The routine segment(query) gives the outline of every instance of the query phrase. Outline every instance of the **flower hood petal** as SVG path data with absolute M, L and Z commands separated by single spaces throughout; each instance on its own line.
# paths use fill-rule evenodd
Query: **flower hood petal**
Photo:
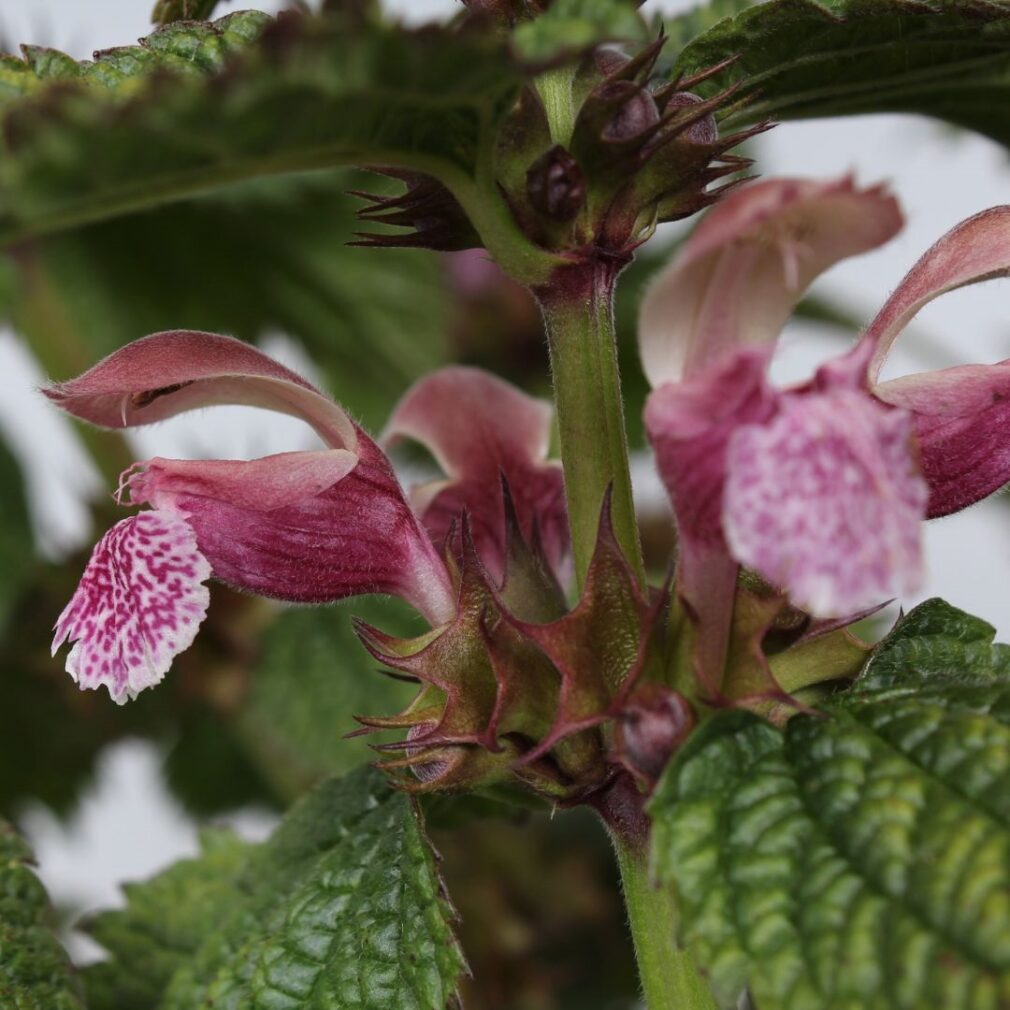
M 481 559 L 493 574 L 500 578 L 505 557 L 506 521 L 501 484 L 502 476 L 507 481 L 522 533 L 529 539 L 539 539 L 551 564 L 558 570 L 568 550 L 568 532 L 562 471 L 558 464 L 546 461 L 550 439 L 553 410 L 548 402 L 531 397 L 488 372 L 470 367 L 446 367 L 420 380 L 405 395 L 395 409 L 381 440 L 388 445 L 402 439 L 416 440 L 431 452 L 448 479 L 415 489 L 413 499 L 434 542 L 441 545 L 463 510 L 468 513 L 471 531 Z
M 60 407 L 77 417 L 103 427 L 120 428 L 148 424 L 191 409 L 217 404 L 240 404 L 264 407 L 299 417 L 309 423 L 329 445 L 354 451 L 356 444 L 356 429 L 344 411 L 304 379 L 249 345 L 230 337 L 195 331 L 170 331 L 154 334 L 124 346 L 75 379 L 46 387 L 43 392 Z
M 910 270 L 862 336 L 856 352 L 869 358 L 869 377 L 871 384 L 875 382 L 892 343 L 909 321 L 927 304 L 939 295 L 957 288 L 1010 273 L 1010 206 L 999 206 L 982 212 L 955 226 L 933 245 Z
M 772 179 L 745 186 L 723 199 L 704 218 L 672 262 L 651 285 L 642 304 L 639 327 L 641 356 L 645 372 L 653 387 L 691 375 L 737 346 L 775 341 L 804 290 L 819 274 L 843 258 L 875 248 L 890 239 L 903 225 L 897 201 L 879 186 L 859 190 L 850 176 L 827 182 L 799 179 Z

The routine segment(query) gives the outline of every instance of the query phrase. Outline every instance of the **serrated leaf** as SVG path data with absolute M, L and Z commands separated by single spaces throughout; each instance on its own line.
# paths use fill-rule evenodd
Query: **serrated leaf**
M 747 985 L 759 1010 L 998 1010 L 1010 999 L 1010 680 L 992 677 L 941 677 L 938 669 L 916 693 L 862 690 L 838 696 L 823 715 L 797 715 L 781 730 L 744 711 L 716 715 L 689 743 L 668 770 L 651 805 L 655 828 L 654 856 L 657 875 L 679 889 L 686 938 L 709 973 L 721 1005 L 730 1007 Z
M 76 85 L 69 70 L 57 88 L 44 88 L 5 109 L 0 154 L 0 242 L 55 231 L 185 197 L 254 177 L 353 164 L 376 164 L 415 168 L 438 178 L 456 192 L 468 188 L 490 141 L 489 126 L 510 107 L 522 78 L 504 41 L 492 35 L 435 27 L 414 31 L 397 26 L 333 16 L 286 18 L 208 80 L 203 44 L 194 47 L 186 23 L 172 24 L 147 39 L 143 52 L 180 61 L 188 72 L 146 74 L 140 67 L 127 91 Z M 484 202 L 469 209 L 479 215 L 497 212 Z
M 145 77 L 161 72 L 199 75 L 221 71 L 229 59 L 257 38 L 272 19 L 259 11 L 239 11 L 209 23 L 195 21 L 166 25 L 132 46 L 122 46 L 99 51 L 93 60 L 76 61 L 66 54 L 52 48 L 28 45 L 22 47 L 23 59 L 5 55 L 0 56 L 0 110 L 7 108 L 24 96 L 43 93 L 47 84 L 72 82 L 86 87 L 96 98 L 130 97 Z
M 545 12 L 535 19 L 520 25 L 515 31 L 513 37 L 517 52 L 525 59 L 535 62 L 550 61 L 566 53 L 577 52 L 607 41 L 620 41 L 641 42 L 647 38 L 647 28 L 637 9 L 636 0 L 555 0 Z
M 889 688 L 915 690 L 934 677 L 954 678 L 1003 677 L 1010 675 L 1010 645 L 994 643 L 995 627 L 954 607 L 939 598 L 933 598 L 917 606 L 900 620 L 892 631 L 876 647 L 854 689 L 862 691 L 877 691 Z
M 439 261 L 405 250 L 368 251 L 346 247 L 356 227 L 354 202 L 345 191 L 362 187 L 360 174 L 334 172 L 258 181 L 236 186 L 217 196 L 195 199 L 52 236 L 19 251 L 13 313 L 18 326 L 53 375 L 60 376 L 85 367 L 137 336 L 169 327 L 221 331 L 250 340 L 277 329 L 302 342 L 325 375 L 328 390 L 368 427 L 381 428 L 392 403 L 413 380 L 448 360 L 449 304 Z M 80 362 L 68 360 L 69 345 L 77 345 Z
M 828 0 L 770 0 L 718 23 L 685 47 L 673 69 L 690 73 L 732 57 L 739 57 L 732 66 L 699 89 L 705 95 L 734 82 L 740 85 L 740 95 L 754 99 L 750 105 L 728 118 L 726 129 L 767 118 L 790 119 L 878 112 L 908 112 L 935 116 L 1010 145 L 1010 5 L 1000 0 Z
M 181 901 L 199 943 L 194 955 L 175 970 L 161 1001 L 153 1005 L 161 1010 L 311 1010 L 315 1008 L 443 1010 L 454 1003 L 457 978 L 465 966 L 451 930 L 452 911 L 443 895 L 433 855 L 408 797 L 391 791 L 379 773 L 364 770 L 320 786 L 293 809 L 269 841 L 250 849 L 245 863 L 232 877 L 234 887 L 215 897 L 208 929 L 196 924 L 197 901 L 173 893 L 171 902 Z M 189 882 L 200 893 L 210 874 L 192 868 L 170 882 Z M 112 967 L 132 977 L 131 964 Z M 154 895 L 145 884 L 136 894 Z
M 125 884 L 126 907 L 100 914 L 88 924 L 88 932 L 109 953 L 109 959 L 87 967 L 83 974 L 90 1010 L 136 1010 L 158 1006 L 168 982 L 244 898 L 236 881 L 248 858 L 251 846 L 225 830 L 205 831 L 201 839 L 202 854 L 197 858 L 180 861 L 146 882 Z
M 237 732 L 264 773 L 283 794 L 294 795 L 326 775 L 341 774 L 375 756 L 364 738 L 347 739 L 347 734 L 357 728 L 354 715 L 383 715 L 403 709 L 416 692 L 416 688 L 381 675 L 353 632 L 350 609 L 343 607 L 291 609 L 283 613 L 264 635 L 259 659 L 251 674 L 248 694 L 234 718 Z M 385 600 L 356 600 L 354 614 L 393 633 L 417 633 L 406 608 Z
M 51 930 L 53 916 L 44 888 L 29 866 L 32 852 L 6 821 L 0 821 L 0 1006 L 7 1010 L 85 1010 L 78 982 L 65 952 Z

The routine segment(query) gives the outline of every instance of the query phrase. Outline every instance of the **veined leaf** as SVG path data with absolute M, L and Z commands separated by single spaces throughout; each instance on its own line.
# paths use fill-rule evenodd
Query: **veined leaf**
M 346 739 L 346 735 L 357 727 L 354 715 L 387 715 L 405 708 L 417 689 L 379 674 L 374 663 L 357 640 L 351 625 L 351 611 L 346 607 L 294 608 L 282 613 L 262 638 L 260 658 L 250 676 L 248 693 L 235 715 L 235 731 L 265 775 L 282 795 L 295 795 L 324 776 L 343 773 L 374 756 L 364 738 Z M 357 600 L 352 606 L 353 613 L 394 633 L 418 633 L 405 608 L 385 599 Z
M 995 627 L 968 614 L 935 597 L 919 605 L 902 618 L 891 632 L 877 647 L 854 689 L 869 692 L 891 688 L 901 691 L 914 691 L 938 677 L 946 679 L 1004 677 L 1010 674 L 1010 645 L 994 643 Z
M 797 715 L 781 730 L 744 711 L 716 715 L 687 745 L 668 770 L 651 805 L 655 834 L 654 863 L 659 877 L 677 887 L 684 916 L 684 935 L 709 973 L 721 1004 L 729 1008 L 748 986 L 759 1010 L 997 1010 L 1010 1002 L 1010 680 L 967 660 L 954 676 L 943 676 L 939 664 L 915 692 L 864 689 L 837 696 L 822 715 Z M 978 643 L 985 634 L 977 622 L 931 605 L 918 617 L 926 639 L 943 638 L 949 668 L 953 641 Z M 927 641 L 904 656 L 938 656 Z M 894 642 L 881 651 L 897 662 Z
M 576 52 L 604 41 L 645 41 L 648 33 L 645 22 L 638 13 L 636 0 L 554 0 L 550 7 L 534 20 L 522 24 L 514 31 L 514 41 L 517 51 L 526 59 L 533 61 L 547 61 L 567 52 Z
M 752 104 L 730 116 L 726 128 L 767 118 L 790 119 L 878 112 L 906 112 L 930 115 L 982 133 L 1008 145 L 1010 141 L 1010 7 L 1004 0 L 771 0 L 719 22 L 684 48 L 673 69 L 690 73 L 735 56 L 737 62 L 698 90 L 707 95 L 734 82 L 740 85 L 740 95 L 752 98 Z
M 64 950 L 51 931 L 52 913 L 44 888 L 29 866 L 31 855 L 29 848 L 5 821 L 0 821 L 0 1006 L 7 1010 L 85 1010 L 79 984 Z
M 172 39 L 170 52 L 183 48 L 185 72 L 141 73 L 132 85 L 103 89 L 78 82 L 71 67 L 53 73 L 61 82 L 9 105 L 2 116 L 4 141 L 0 148 L 0 241 L 7 242 L 76 226 L 212 190 L 254 177 L 359 164 L 406 167 L 430 174 L 449 187 L 479 227 L 511 236 L 517 230 L 503 202 L 488 199 L 473 181 L 489 159 L 493 124 L 511 107 L 523 78 L 504 40 L 494 35 L 447 27 L 416 30 L 333 14 L 280 19 L 218 72 L 194 58 L 186 22 L 170 25 L 148 38 L 145 52 Z
M 138 336 L 170 327 L 218 331 L 251 340 L 277 329 L 302 342 L 325 375 L 328 390 L 365 424 L 377 430 L 386 420 L 391 405 L 413 380 L 448 360 L 449 304 L 439 260 L 407 250 L 360 250 L 346 246 L 356 227 L 355 202 L 345 191 L 362 186 L 360 174 L 343 171 L 256 180 L 215 195 L 188 200 L 49 237 L 18 250 L 13 311 L 18 328 L 54 377 L 64 378 Z
M 237 881 L 252 847 L 227 830 L 209 830 L 201 836 L 202 854 L 197 858 L 180 861 L 146 882 L 125 884 L 126 907 L 99 914 L 88 926 L 88 930 L 109 954 L 109 959 L 86 968 L 83 973 L 90 1010 L 134 1010 L 157 1007 L 171 978 L 244 899 Z
M 391 791 L 377 772 L 365 770 L 320 786 L 296 806 L 266 843 L 251 846 L 214 834 L 200 859 L 182 862 L 147 883 L 129 888 L 127 909 L 98 918 L 94 933 L 113 955 L 103 967 L 89 970 L 87 978 L 98 1009 L 163 1010 L 311 1010 L 315 1008 L 443 1010 L 454 1005 L 456 982 L 465 965 L 451 930 L 452 911 L 442 892 L 434 858 L 409 798 Z

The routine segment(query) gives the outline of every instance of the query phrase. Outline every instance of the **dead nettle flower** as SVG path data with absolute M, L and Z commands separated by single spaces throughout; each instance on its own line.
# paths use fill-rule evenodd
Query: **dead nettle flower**
M 149 459 L 124 473 L 118 500 L 152 507 L 120 521 L 98 543 L 75 594 L 57 622 L 53 648 L 72 640 L 66 668 L 83 689 L 105 686 L 118 703 L 161 681 L 175 656 L 191 644 L 209 603 L 205 581 L 211 576 L 234 587 L 281 600 L 316 603 L 379 591 L 405 598 L 435 627 L 454 619 L 457 603 L 451 563 L 440 552 L 452 518 L 466 511 L 475 548 L 490 573 L 501 573 L 506 533 L 501 481 L 508 481 L 516 520 L 525 534 L 539 538 L 546 557 L 563 568 L 568 544 L 561 467 L 545 461 L 551 420 L 551 407 L 476 369 L 451 367 L 420 380 L 394 412 L 388 436 L 414 438 L 426 445 L 445 470 L 446 480 L 418 492 L 412 508 L 384 452 L 341 408 L 299 376 L 239 340 L 207 333 L 178 331 L 152 335 L 120 349 L 75 380 L 46 388 L 45 395 L 74 416 L 111 429 L 155 422 L 187 410 L 215 404 L 248 404 L 295 415 L 311 425 L 327 445 L 325 450 L 285 453 L 248 461 Z
M 837 181 L 769 180 L 740 189 L 711 211 L 652 287 L 642 305 L 640 338 L 643 364 L 654 389 L 646 406 L 646 426 L 675 511 L 679 532 L 678 590 L 699 624 L 699 661 L 711 678 L 721 668 L 739 564 L 751 568 L 815 617 L 846 617 L 917 587 L 923 574 L 920 520 L 950 513 L 980 500 L 1010 480 L 1010 362 L 947 369 L 879 383 L 880 368 L 893 340 L 924 304 L 946 291 L 1010 271 L 1010 207 L 993 208 L 967 220 L 939 240 L 912 269 L 850 352 L 823 365 L 808 383 L 782 392 L 768 383 L 767 370 L 775 340 L 802 293 L 817 275 L 842 258 L 874 248 L 891 238 L 903 224 L 897 202 L 880 187 L 860 189 L 847 177 Z

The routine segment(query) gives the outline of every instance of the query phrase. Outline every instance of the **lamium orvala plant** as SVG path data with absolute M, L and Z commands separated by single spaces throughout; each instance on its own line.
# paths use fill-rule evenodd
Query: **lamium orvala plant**
M 779 334 L 814 280 L 838 262 L 882 247 L 903 227 L 899 194 L 851 176 L 756 178 L 754 138 L 780 117 L 889 109 L 933 113 L 1005 140 L 1006 122 L 961 99 L 953 74 L 996 102 L 995 76 L 1010 66 L 1010 8 L 1003 4 L 721 3 L 660 23 L 624 0 L 469 0 L 451 23 L 412 31 L 357 1 L 271 18 L 245 11 L 204 23 L 214 4 L 158 4 L 160 29 L 135 50 L 108 50 L 86 65 L 38 48 L 0 66 L 11 98 L 0 178 L 0 223 L 22 263 L 35 240 L 264 176 L 358 166 L 375 182 L 353 183 L 360 229 L 343 255 L 372 265 L 461 253 L 526 289 L 542 313 L 550 364 L 521 387 L 484 368 L 444 359 L 402 385 L 384 424 L 367 425 L 305 377 L 243 339 L 165 321 L 77 373 L 57 359 L 43 394 L 63 412 L 100 429 L 128 430 L 216 404 L 243 404 L 303 420 L 317 446 L 247 460 L 147 458 L 121 469 L 114 501 L 127 512 L 100 538 L 54 628 L 71 679 L 121 705 L 168 686 L 207 634 L 221 640 L 216 583 L 240 591 L 228 640 L 243 644 L 266 614 L 247 595 L 306 606 L 376 595 L 401 599 L 414 616 L 406 626 L 353 618 L 358 649 L 385 673 L 414 686 L 402 706 L 340 709 L 324 732 L 371 743 L 372 767 L 317 784 L 263 844 L 209 834 L 202 855 L 130 890 L 127 909 L 99 917 L 94 931 L 110 958 L 74 975 L 40 925 L 44 907 L 11 833 L 0 944 L 2 1006 L 173 1008 L 458 1008 L 467 950 L 425 824 L 589 810 L 612 841 L 643 1001 L 648 1010 L 917 1008 L 997 1010 L 1010 1004 L 1010 657 L 989 626 L 936 599 L 915 607 L 874 644 L 866 620 L 924 584 L 923 524 L 986 499 L 1010 480 L 1010 360 L 880 379 L 889 348 L 925 304 L 947 291 L 1010 274 L 1010 206 L 984 209 L 939 237 L 901 280 L 882 278 L 879 314 L 801 384 L 783 389 L 768 377 Z M 663 223 L 690 219 L 687 234 L 651 278 L 637 311 L 637 348 L 648 384 L 643 427 L 672 510 L 672 552 L 644 554 L 631 483 L 614 305 L 622 273 Z M 341 366 L 351 387 L 378 339 L 363 328 Z M 323 656 L 334 682 L 350 674 L 342 648 Z M 369 297 L 400 298 L 393 273 Z M 304 690 L 292 668 L 284 691 Z

